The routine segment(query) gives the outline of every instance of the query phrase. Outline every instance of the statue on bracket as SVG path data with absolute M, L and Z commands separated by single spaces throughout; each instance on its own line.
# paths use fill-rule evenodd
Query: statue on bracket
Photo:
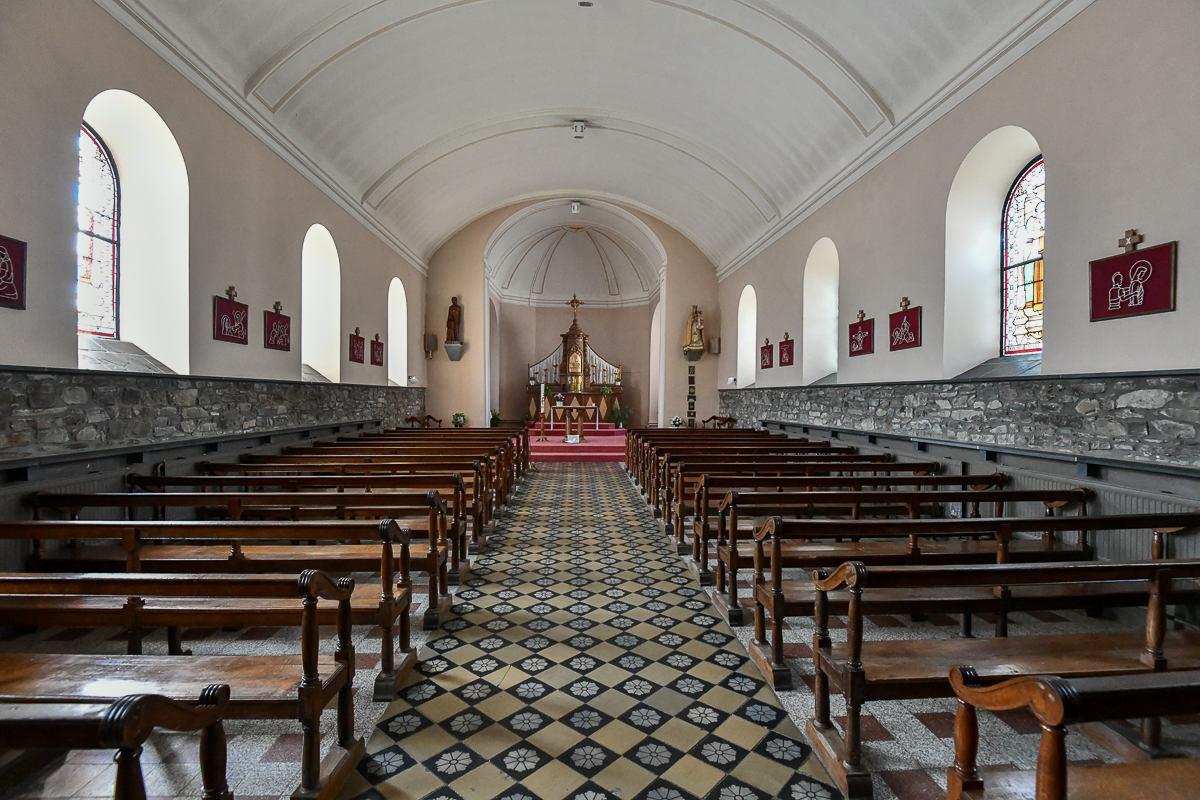
M 452 300 L 448 310 L 448 314 L 446 324 L 446 343 L 452 343 L 461 342 L 462 312 L 462 306 L 458 303 L 458 299 L 455 295 Z
M 683 351 L 689 361 L 697 360 L 704 354 L 705 348 L 703 335 L 704 327 L 702 316 L 697 305 L 693 305 L 687 326 Z

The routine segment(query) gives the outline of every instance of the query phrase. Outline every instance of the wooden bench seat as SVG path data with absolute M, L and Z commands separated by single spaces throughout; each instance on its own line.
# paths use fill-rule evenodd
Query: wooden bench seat
M 155 694 L 130 694 L 109 702 L 42 702 L 38 697 L 24 697 L 22 702 L 0 702 L 0 748 L 8 750 L 48 749 L 53 750 L 115 750 L 116 775 L 113 796 L 115 800 L 145 800 L 145 786 L 141 766 L 142 746 L 156 729 L 184 732 L 200 731 L 199 761 L 205 800 L 233 800 L 226 778 L 227 748 L 222 722 L 230 696 L 229 685 L 213 684 L 202 689 L 193 701 L 174 700 Z
M 815 711 L 806 728 L 818 757 L 849 800 L 871 797 L 871 777 L 862 762 L 860 714 L 866 702 L 950 696 L 949 669 L 960 664 L 972 664 L 983 681 L 996 681 L 1019 675 L 1059 674 L 1071 677 L 1112 675 L 1200 668 L 1200 631 L 1166 631 L 1166 606 L 1175 601 L 1172 582 L 1187 581 L 1192 594 L 1200 574 L 1200 560 L 1163 560 L 1111 563 L 1006 564 L 941 567 L 871 567 L 853 562 L 814 577 L 817 591 L 813 646 Z M 1147 605 L 1144 628 L 1133 632 L 1066 634 L 929 641 L 910 640 L 863 641 L 864 597 L 883 589 L 918 589 L 910 608 L 922 611 L 921 596 L 937 596 L 932 590 L 990 587 L 1003 597 L 1017 587 L 1039 585 L 1075 586 L 1141 581 Z M 827 593 L 842 589 L 848 591 L 847 634 L 844 643 L 831 642 Z M 843 694 L 847 706 L 843 737 L 830 722 L 830 690 Z M 1067 592 L 1063 596 L 1063 608 L 1087 608 L 1096 596 Z
M 231 596 L 301 598 L 301 654 L 297 656 L 121 656 L 88 654 L 0 653 L 0 702 L 113 702 L 127 694 L 156 694 L 175 699 L 194 697 L 217 678 L 230 686 L 230 698 L 225 710 L 225 719 L 292 719 L 300 721 L 303 734 L 301 754 L 301 785 L 291 794 L 295 798 L 332 798 L 366 752 L 363 740 L 354 734 L 353 703 L 354 652 L 348 606 L 354 585 L 352 578 L 334 580 L 322 572 L 308 571 L 299 576 L 240 576 L 236 584 L 228 580 L 195 585 L 179 580 L 163 582 L 157 591 L 168 596 L 196 596 L 219 587 L 214 603 Z M 339 603 L 334 654 L 321 657 L 317 598 L 332 599 Z M 337 737 L 326 756 L 321 758 L 321 713 L 329 705 L 336 705 Z
M 1200 780 L 1200 758 L 1169 759 L 1147 763 L 1125 763 L 1081 766 L 1068 764 L 1065 743 L 1068 725 L 1088 724 L 1140 715 L 1186 714 L 1200 712 L 1200 671 L 1066 679 L 1059 676 L 1023 677 L 984 687 L 974 667 L 956 667 L 950 671 L 949 681 L 959 701 L 955 725 L 955 762 L 948 771 L 947 800 L 1089 800 L 1108 797 L 1132 800 L 1189 800 L 1195 797 Z M 977 708 L 997 712 L 1027 708 L 1043 726 L 1036 770 L 979 772 L 976 762 L 979 742 Z
M 1084 515 L 1090 492 L 1080 488 L 1055 490 L 984 489 L 960 491 L 912 489 L 839 491 L 822 490 L 802 492 L 747 492 L 731 489 L 718 506 L 716 541 L 717 610 L 732 624 L 744 624 L 744 612 L 738 600 L 738 570 L 753 557 L 753 544 L 749 549 L 741 545 L 744 540 L 754 541 L 752 534 L 744 539 L 743 519 L 748 516 L 762 524 L 767 517 L 878 519 L 891 517 L 928 518 L 947 516 L 954 510 L 963 518 L 980 518 L 980 506 L 985 506 L 991 517 L 1002 517 L 1017 503 L 1038 505 L 1046 515 L 1061 514 L 1070 508 Z M 846 549 L 844 561 L 864 559 L 873 564 L 900 563 L 970 563 L 989 559 L 980 555 L 994 550 L 968 546 L 967 542 L 923 542 L 912 540 L 902 549 L 893 542 L 863 543 L 869 546 Z M 780 547 L 785 567 L 813 568 L 806 557 L 817 551 L 807 549 L 802 541 L 790 540 Z M 1029 551 L 1015 542 L 1010 557 L 1016 560 L 1047 559 L 1045 551 Z M 774 551 L 765 551 L 764 556 L 772 559 Z

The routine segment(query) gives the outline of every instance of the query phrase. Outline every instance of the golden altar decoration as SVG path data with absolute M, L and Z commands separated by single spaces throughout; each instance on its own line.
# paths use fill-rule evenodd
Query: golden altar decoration
M 573 309 L 573 320 L 567 332 L 560 335 L 561 342 L 557 349 L 536 364 L 528 365 L 528 376 L 530 400 L 529 412 L 535 420 L 543 413 L 550 421 L 561 422 L 566 414 L 575 419 L 598 425 L 620 401 L 622 375 L 621 366 L 610 362 L 598 355 L 589 345 L 589 335 L 579 326 L 578 309 L 584 303 L 575 296 L 567 304 Z M 545 394 L 548 408 L 554 408 L 553 395 L 564 394 L 563 411 L 546 413 L 540 406 L 539 384 L 546 384 Z

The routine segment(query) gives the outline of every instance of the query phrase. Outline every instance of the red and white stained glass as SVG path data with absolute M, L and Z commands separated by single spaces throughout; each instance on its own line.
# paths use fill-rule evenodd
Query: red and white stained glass
M 116 339 L 119 334 L 117 307 L 119 249 L 119 191 L 115 167 L 108 152 L 95 132 L 85 125 L 79 133 L 79 173 L 77 219 L 77 290 L 78 332 Z
M 1016 355 L 1042 351 L 1044 254 L 1045 234 L 1045 162 L 1039 157 L 1025 169 L 1014 185 L 1005 205 L 1003 223 L 1003 261 L 1002 270 L 1003 314 L 1002 349 L 1003 355 Z

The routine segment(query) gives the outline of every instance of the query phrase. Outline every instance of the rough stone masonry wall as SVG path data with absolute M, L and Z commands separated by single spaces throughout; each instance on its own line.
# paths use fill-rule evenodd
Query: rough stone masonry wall
M 228 433 L 263 432 L 315 423 L 381 419 L 389 426 L 399 425 L 408 416 L 425 414 L 425 390 L 421 388 L 202 378 L 93 371 L 40 371 L 9 369 L 0 373 L 0 461 L 106 448 L 212 437 Z
M 720 413 L 737 418 L 739 427 L 754 427 L 762 420 L 775 420 L 970 443 L 999 445 L 1066 453 L 1169 463 L 1184 466 L 1200 466 L 1200 442 L 1195 438 L 1200 421 L 1200 374 L 1181 374 L 1166 376 L 1108 376 L 1073 379 L 1069 377 L 962 383 L 889 384 L 721 390 Z

